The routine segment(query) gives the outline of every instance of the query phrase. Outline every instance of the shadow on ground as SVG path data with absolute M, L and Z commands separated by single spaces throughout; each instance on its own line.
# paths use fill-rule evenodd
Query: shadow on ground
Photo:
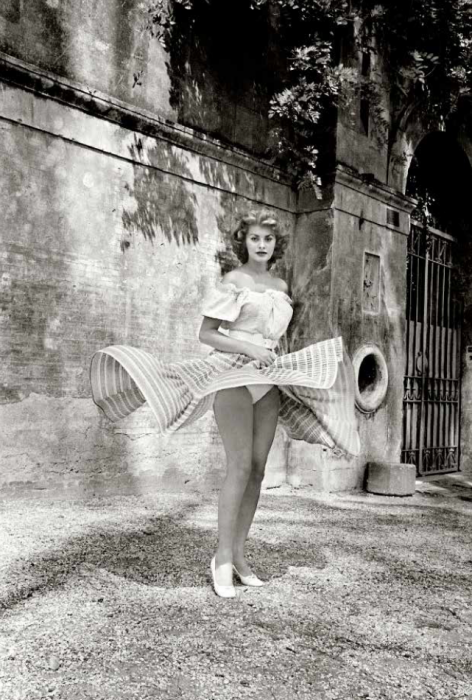
M 179 509 L 170 515 L 152 516 L 141 520 L 136 529 L 126 528 L 122 530 L 116 525 L 98 525 L 89 529 L 85 533 L 62 540 L 59 546 L 47 549 L 26 559 L 22 557 L 5 572 L 4 580 L 7 590 L 0 598 L 0 607 L 9 608 L 35 594 L 63 587 L 69 578 L 83 565 L 97 566 L 112 574 L 140 584 L 170 588 L 204 586 L 208 584 L 209 562 L 216 545 L 215 524 L 207 528 L 196 528 L 186 523 L 196 507 L 189 506 Z M 310 566 L 320 569 L 326 564 L 320 548 L 315 548 L 308 542 L 294 550 L 292 542 L 270 544 L 256 537 L 248 545 L 249 556 L 259 564 L 261 575 L 273 578 L 282 576 L 289 566 Z M 270 520 L 273 525 L 278 521 Z
M 379 497 L 359 492 L 336 496 L 286 490 L 264 492 L 247 551 L 257 573 L 270 583 L 261 590 L 238 586 L 236 599 L 227 602 L 214 596 L 207 571 L 216 542 L 216 494 L 181 496 L 159 493 L 64 502 L 24 500 L 4 501 L 0 513 L 3 524 L 2 549 L 0 670 L 5 697 L 38 700 L 47 694 L 61 700 L 246 700 L 283 700 L 294 697 L 321 700 L 467 700 L 472 687 L 472 537 L 470 504 L 460 497 L 469 491 L 425 485 L 412 499 Z
M 326 565 L 325 546 L 334 547 L 338 554 L 355 555 L 367 563 L 382 565 L 382 576 L 423 585 L 424 577 L 414 558 L 411 563 L 405 560 L 405 548 L 410 548 L 420 540 L 436 542 L 438 527 L 443 538 L 449 535 L 466 547 L 470 539 L 470 512 L 458 512 L 449 501 L 437 503 L 444 496 L 436 487 L 444 488 L 462 500 L 468 500 L 472 489 L 443 480 L 435 482 L 435 489 L 428 489 L 422 502 L 413 502 L 409 499 L 380 499 L 364 494 L 331 502 L 301 498 L 296 499 L 297 507 L 294 515 L 293 505 L 276 496 L 265 494 L 248 547 L 249 558 L 257 563 L 259 574 L 267 580 L 281 578 L 290 567 L 311 567 L 322 570 Z M 81 565 L 97 566 L 112 574 L 140 584 L 167 588 L 204 586 L 209 583 L 208 564 L 216 545 L 215 521 L 197 528 L 191 519 L 199 505 L 192 504 L 175 508 L 173 513 L 162 515 L 151 515 L 121 528 L 119 522 L 91 525 L 86 532 L 61 539 L 60 546 L 50 547 L 25 559 L 21 557 L 5 572 L 4 583 L 7 590 L 0 598 L 0 607 L 8 608 L 36 593 L 62 587 Z M 462 578 L 456 569 L 428 573 L 432 585 L 460 585 Z M 272 530 L 289 534 L 288 538 L 269 539 Z M 395 539 L 386 550 L 385 545 L 393 533 Z M 101 511 L 98 503 L 88 513 Z M 421 551 L 426 555 L 429 546 Z

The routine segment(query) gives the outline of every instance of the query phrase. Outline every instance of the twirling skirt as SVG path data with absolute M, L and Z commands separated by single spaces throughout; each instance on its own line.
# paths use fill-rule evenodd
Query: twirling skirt
M 93 356 L 91 366 L 91 382 L 93 399 L 111 421 L 116 421 L 128 415 L 147 402 L 153 411 L 159 430 L 163 433 L 173 432 L 195 421 L 212 408 L 215 395 L 219 390 L 244 386 L 273 385 L 279 387 L 281 400 L 279 421 L 291 438 L 338 448 L 353 455 L 359 455 L 360 445 L 354 406 L 354 378 L 351 364 L 344 350 L 341 337 L 315 343 L 299 351 L 278 356 L 270 366 L 263 366 L 244 355 L 214 351 L 202 358 L 176 363 L 163 363 L 150 353 L 129 346 L 115 345 L 99 351 Z

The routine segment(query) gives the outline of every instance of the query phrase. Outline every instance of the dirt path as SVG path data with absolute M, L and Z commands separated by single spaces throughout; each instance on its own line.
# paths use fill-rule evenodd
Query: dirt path
M 328 496 L 285 488 L 263 493 L 250 547 L 250 557 L 258 574 L 271 582 L 261 590 L 239 587 L 237 600 L 217 599 L 209 585 L 208 567 L 215 543 L 216 493 L 208 497 L 155 493 L 144 496 L 93 497 L 87 500 L 4 498 L 0 503 L 0 697 L 4 700 L 51 698 L 66 700 L 178 699 L 191 700 L 290 700 L 295 697 L 316 700 L 409 700 L 413 698 L 459 700 L 472 697 L 472 488 L 465 481 L 443 480 L 434 484 L 422 484 L 413 498 L 395 499 L 360 493 Z

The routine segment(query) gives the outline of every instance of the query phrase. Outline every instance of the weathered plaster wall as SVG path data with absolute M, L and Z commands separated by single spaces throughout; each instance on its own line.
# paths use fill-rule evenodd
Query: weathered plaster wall
M 400 461 L 404 357 L 404 311 L 406 295 L 406 252 L 409 218 L 405 201 L 394 190 L 373 182 L 368 183 L 354 171 L 338 166 L 331 203 L 326 197 L 325 208 L 318 202 L 318 209 L 299 216 L 294 251 L 294 286 L 297 290 L 297 306 L 292 332 L 293 344 L 300 347 L 316 340 L 339 334 L 343 337 L 346 349 L 351 359 L 366 343 L 372 343 L 380 349 L 387 363 L 389 374 L 387 395 L 378 409 L 372 413 L 357 412 L 363 451 L 358 458 L 352 458 L 300 443 L 290 443 L 288 480 L 295 485 L 311 484 L 322 490 L 339 490 L 359 487 L 363 484 L 366 462 L 373 460 Z M 370 308 L 366 308 L 366 253 L 379 262 L 378 289 L 368 291 Z M 399 227 L 387 225 L 387 206 L 399 211 Z
M 328 184 L 324 189 L 323 198 L 319 200 L 312 194 L 302 192 L 298 202 L 299 209 L 289 269 L 294 300 L 294 315 L 289 331 L 289 346 L 295 351 L 310 344 L 332 337 L 340 331 L 333 323 L 333 287 L 336 283 L 333 261 L 335 246 L 335 214 L 333 190 Z M 362 455 L 357 461 L 334 454 L 318 445 L 312 445 L 299 441 L 289 441 L 287 453 L 287 482 L 296 487 L 311 486 L 320 491 L 342 491 L 361 487 L 365 463 Z
M 361 428 L 366 462 L 370 459 L 399 460 L 402 437 L 402 378 L 405 372 L 404 357 L 404 323 L 406 268 L 406 239 L 385 230 L 385 205 L 400 211 L 400 228 L 404 234 L 408 233 L 408 214 L 413 208 L 407 197 L 401 198 L 406 190 L 410 164 L 415 151 L 426 135 L 431 135 L 431 124 L 426 125 L 419 120 L 411 121 L 396 143 L 388 164 L 385 148 L 376 148 L 376 142 L 350 128 L 347 119 L 341 118 L 338 128 L 338 160 L 352 167 L 355 173 L 360 175 L 359 181 L 377 191 L 373 199 L 354 194 L 338 206 L 351 210 L 356 199 L 364 250 L 381 257 L 381 310 L 377 316 L 361 312 L 356 297 L 358 290 L 351 298 L 351 304 L 338 301 L 338 319 L 347 330 L 343 333 L 349 340 L 352 354 L 362 342 L 370 339 L 382 349 L 387 360 L 390 374 L 389 389 L 384 407 L 368 418 L 361 418 Z M 472 474 L 472 454 L 470 448 L 472 433 L 472 414 L 470 409 L 472 394 L 472 355 L 471 308 L 470 296 L 467 291 L 464 298 L 462 370 L 461 394 L 462 398 L 460 437 L 461 455 L 460 469 L 466 474 Z M 472 151 L 470 131 L 463 125 L 460 113 L 445 129 L 444 124 L 438 125 L 435 131 L 447 133 L 452 145 L 457 140 L 472 164 Z M 358 250 L 351 235 L 356 226 L 340 216 L 336 231 L 349 231 L 348 239 L 352 245 L 351 258 Z M 333 277 L 338 285 L 349 284 L 347 265 L 336 267 L 333 261 Z M 455 170 L 450 172 L 450 179 L 457 177 L 461 180 L 454 192 L 462 192 L 464 181 Z M 388 183 L 390 191 L 398 196 L 384 196 L 380 183 Z M 458 195 L 461 205 L 455 204 L 455 210 L 460 208 L 467 196 Z M 458 248 L 463 250 L 471 247 L 463 240 Z M 464 266 L 464 260 L 458 259 L 456 263 L 459 269 Z M 459 237 L 471 233 L 456 231 Z M 462 268 L 462 276 L 471 274 Z M 334 290 L 333 297 L 333 310 L 336 303 Z M 375 204 L 376 197 L 384 202 Z M 334 245 L 333 250 L 343 250 L 338 246 Z M 362 266 L 362 261 L 357 258 L 357 264 Z
M 280 85 L 286 66 L 278 48 L 274 25 L 277 9 L 273 3 L 267 3 L 255 13 L 248 4 L 238 0 L 225 0 L 225 3 L 200 3 L 190 25 L 188 19 L 190 13 L 182 7 L 174 7 L 177 30 L 169 42 L 169 55 L 168 66 L 171 85 L 171 104 L 176 111 L 179 122 L 234 145 L 243 146 L 252 152 L 263 155 L 267 151 L 269 124 L 268 117 L 270 98 Z
M 233 166 L 215 158 L 202 155 L 164 141 L 146 137 L 54 101 L 4 84 L 0 89 L 1 235 L 1 359 L 0 368 L 1 484 L 34 484 L 38 486 L 111 485 L 128 482 L 138 489 L 157 476 L 160 486 L 207 488 L 220 480 L 223 454 L 212 416 L 170 438 L 159 437 L 145 407 L 121 424 L 110 425 L 91 402 L 87 370 L 93 351 L 112 343 L 132 343 L 155 353 L 164 361 L 196 357 L 208 351 L 196 340 L 200 321 L 198 309 L 205 292 L 221 273 L 218 252 L 224 249 L 223 238 L 240 210 L 255 202 L 274 207 L 287 228 L 293 228 L 295 202 L 290 188 L 254 173 L 250 167 Z M 272 457 L 269 481 L 280 482 L 284 478 L 286 443 L 280 433 Z
M 362 133 L 359 128 L 354 125 L 341 114 L 337 127 L 337 141 L 336 150 L 337 162 L 345 166 L 352 168 L 363 175 L 377 179 L 381 183 L 387 183 L 387 165 L 386 150 L 382 143 L 382 146 L 374 135 L 368 136 Z
M 169 102 L 170 82 L 165 64 L 166 56 L 158 41 L 151 38 L 146 29 L 146 5 L 140 0 L 108 0 L 101 2 L 90 0 L 3 0 L 0 4 L 0 51 L 60 77 L 86 86 L 91 95 L 98 92 L 171 119 L 174 114 Z
M 386 216 L 387 204 L 401 206 L 400 198 L 396 198 L 394 193 L 376 187 L 368 188 L 343 175 L 336 190 L 335 240 L 333 260 L 333 286 L 332 290 L 333 322 L 345 339 L 348 351 L 351 356 L 366 343 L 374 343 L 381 351 L 387 363 L 389 375 L 388 391 L 385 400 L 378 410 L 370 414 L 360 414 L 361 436 L 365 461 L 374 460 L 399 461 L 401 444 L 403 378 L 405 358 L 404 339 L 404 314 L 406 294 L 406 253 L 408 226 L 408 215 L 400 211 L 400 226 L 395 229 L 387 225 Z M 365 274 L 366 254 L 378 256 L 380 263 L 379 289 L 374 292 L 378 305 L 376 310 L 365 310 Z
M 462 369 L 461 396 L 461 422 L 460 449 L 461 471 L 470 478 L 472 478 L 472 355 L 470 348 L 472 344 L 471 340 L 472 336 L 470 324 L 464 330 L 463 338 Z
M 144 29 L 144 4 L 138 0 L 80 0 L 5 0 L 0 7 L 0 61 L 7 69 L 0 90 L 0 203 L 3 215 L 1 261 L 0 428 L 2 432 L 0 484 L 72 485 L 126 483 L 137 490 L 158 479 L 160 486 L 207 488 L 219 481 L 223 456 L 212 415 L 168 439 L 158 436 L 146 407 L 119 426 L 109 425 L 90 401 L 88 366 L 92 352 L 106 344 L 124 342 L 147 348 L 166 360 L 197 356 L 206 350 L 197 342 L 198 308 L 204 293 L 228 261 L 222 240 L 240 210 L 252 202 L 274 207 L 294 236 L 286 267 L 296 307 L 289 340 L 293 350 L 341 332 L 350 356 L 367 341 L 377 344 L 386 358 L 390 375 L 388 394 L 380 409 L 368 416 L 359 413 L 363 450 L 359 459 L 348 459 L 299 442 L 287 443 L 281 430 L 271 454 L 268 483 L 312 484 L 323 491 L 360 487 L 368 459 L 398 460 L 401 440 L 406 240 L 409 219 L 401 193 L 407 168 L 387 173 L 386 152 L 377 142 L 359 131 L 358 121 L 340 118 L 336 136 L 337 177 L 322 201 L 296 196 L 273 172 L 246 153 L 263 150 L 267 127 L 261 110 L 268 95 L 250 89 L 252 57 L 240 76 L 193 55 L 191 71 L 185 76 Z M 363 309 L 365 253 L 380 258 L 379 309 L 373 313 Z M 386 205 L 401 212 L 397 229 L 386 224 Z M 211 50 L 231 61 L 235 54 L 219 39 Z M 208 132 L 228 141 L 226 148 L 207 136 Z M 264 75 L 266 55 L 256 69 Z M 381 184 L 388 180 L 397 192 Z M 182 122 L 202 131 L 185 129 Z M 233 145 L 245 146 L 246 155 Z M 21 88 L 21 81 L 36 93 Z
M 266 96 L 246 90 L 250 76 L 236 76 L 237 82 L 221 85 L 221 74 L 189 74 L 183 83 L 183 99 L 175 100 L 176 78 L 182 77 L 157 43 L 143 29 L 143 5 L 137 0 L 111 0 L 107 3 L 65 0 L 10 1 L 0 7 L 0 59 L 5 71 L 0 93 L 0 150 L 3 178 L 0 194 L 5 223 L 2 233 L 2 367 L 0 371 L 1 483 L 43 486 L 107 485 L 128 483 L 138 490 L 157 478 L 161 486 L 206 488 L 220 479 L 223 456 L 212 416 L 168 439 L 158 436 L 146 407 L 117 427 L 107 423 L 91 402 L 87 369 L 93 351 L 108 344 L 124 342 L 147 348 L 166 360 L 196 356 L 205 351 L 196 340 L 199 322 L 197 310 L 205 291 L 228 261 L 223 239 L 241 209 L 252 203 L 274 206 L 289 229 L 295 230 L 296 197 L 273 171 L 231 146 L 223 148 L 206 135 L 183 128 L 178 121 L 196 126 L 256 152 L 264 146 L 265 125 L 261 121 L 261 106 Z M 333 214 L 328 201 L 314 207 L 302 206 L 286 269 L 297 303 L 290 344 L 299 347 L 331 335 L 332 235 Z M 288 455 L 297 453 L 280 430 L 271 454 L 266 485 L 274 485 L 286 479 Z M 327 456 L 312 448 L 307 464 L 321 489 L 352 487 L 352 478 L 330 477 Z M 295 484 L 303 459 L 291 459 L 289 470 Z M 205 99 L 198 99 L 201 84 L 206 88 Z
M 277 53 L 271 42 L 271 21 L 264 11 L 255 14 L 235 0 L 228 0 L 221 6 L 203 7 L 191 30 L 185 28 L 186 10 L 180 8 L 181 28 L 166 53 L 156 37 L 151 36 L 149 4 L 139 0 L 11 0 L 4 0 L 0 5 L 0 52 L 12 59 L 16 59 L 85 88 L 92 99 L 96 95 L 107 97 L 164 119 L 170 119 L 256 153 L 263 153 L 267 146 L 269 96 L 274 83 L 278 78 Z M 221 31 L 221 27 L 231 24 L 231 31 Z M 241 52 L 241 36 L 244 36 L 245 48 Z
M 333 211 L 329 206 L 325 209 L 303 213 L 298 216 L 293 248 L 293 259 L 291 267 L 292 291 L 295 301 L 293 318 L 290 328 L 291 349 L 297 350 L 310 344 L 325 339 L 331 335 L 330 322 L 331 298 Z

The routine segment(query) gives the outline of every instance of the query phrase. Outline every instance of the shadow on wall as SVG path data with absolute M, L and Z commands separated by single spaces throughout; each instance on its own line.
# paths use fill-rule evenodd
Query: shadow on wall
M 238 259 L 234 253 L 231 244 L 231 236 L 236 226 L 238 216 L 237 212 L 239 208 L 236 201 L 236 198 L 228 193 L 223 193 L 221 197 L 221 204 L 222 214 L 217 215 L 217 227 L 220 234 L 220 238 L 222 245 L 216 252 L 214 258 L 220 270 L 222 277 L 240 264 Z
M 146 152 L 146 162 L 144 158 L 142 139 L 135 135 L 134 142 L 128 149 L 133 162 L 134 180 L 133 185 L 125 185 L 129 195 L 135 202 L 135 206 L 123 209 L 122 220 L 125 233 L 120 243 L 121 250 L 125 252 L 130 245 L 133 234 L 137 231 L 152 243 L 161 232 L 168 242 L 174 242 L 178 245 L 197 245 L 199 240 L 196 211 L 197 207 L 197 199 L 188 180 L 193 180 L 193 176 L 183 156 L 167 145 L 157 145 Z
M 0 16 L 7 20 L 8 22 L 17 24 L 20 20 L 21 14 L 21 0 L 5 0 L 0 7 Z
M 143 29 L 146 13 L 145 4 L 139 0 L 106 0 L 108 2 L 59 0 L 0 0 L 0 20 L 6 20 L 9 24 L 0 27 L 0 47 L 1 51 L 26 61 L 30 64 L 67 78 L 87 87 L 88 97 L 81 103 L 81 107 L 90 107 L 90 97 L 96 89 L 126 102 L 155 110 L 157 101 L 166 107 L 166 98 L 152 89 L 156 66 L 150 64 L 148 53 L 149 38 Z M 141 91 L 133 89 L 133 78 L 140 70 L 145 74 L 145 86 Z M 65 89 L 61 96 L 66 102 L 74 102 L 79 93 Z M 51 89 L 43 82 L 40 88 Z
M 216 216 L 216 225 L 220 240 L 220 247 L 215 254 L 214 258 L 220 270 L 221 277 L 241 264 L 233 251 L 231 244 L 231 237 L 237 225 L 238 219 L 250 209 L 257 208 L 257 204 L 241 195 L 240 191 L 254 191 L 254 177 L 250 172 L 237 168 L 233 168 L 210 158 L 200 157 L 199 162 L 200 170 L 206 182 L 210 183 L 220 190 L 219 195 L 219 206 L 220 212 Z
M 280 80 L 282 65 L 276 49 L 272 3 L 254 13 L 248 4 L 233 0 L 222 3 L 209 3 L 197 0 L 198 10 L 189 24 L 189 12 L 178 4 L 175 8 L 175 19 L 180 31 L 174 32 L 169 48 L 168 72 L 171 83 L 170 105 L 177 110 L 179 122 L 261 155 L 266 151 L 268 142 L 268 113 L 270 96 Z
M 2 196 L 0 200 L 4 222 L 4 230 L 11 232 L 3 241 L 5 253 L 0 312 L 8 314 L 8 331 L 3 337 L 4 352 L 0 353 L 3 369 L 0 375 L 0 404 L 21 401 L 32 393 L 62 397 L 70 379 L 64 359 L 63 319 L 64 289 L 60 289 L 56 280 L 69 279 L 68 254 L 70 239 L 66 237 L 59 244 L 64 255 L 58 255 L 47 263 L 54 274 L 44 275 L 44 253 L 49 256 L 50 246 L 58 241 L 57 232 L 63 232 L 61 179 L 56 176 L 57 168 L 48 171 L 48 164 L 58 165 L 63 154 L 58 151 L 56 144 L 44 135 L 30 133 L 28 140 L 20 125 L 16 125 L 10 130 L 2 130 L 1 150 L 8 158 L 2 170 Z M 69 52 L 70 35 L 61 15 L 53 8 L 42 3 L 41 10 L 19 0 L 1 0 L 0 5 L 0 20 L 6 20 L 11 26 L 8 32 L 2 31 L 1 50 L 14 56 L 31 59 L 32 46 L 39 46 L 40 42 L 36 40 L 46 26 L 53 64 L 49 64 L 46 54 L 36 61 L 37 65 L 55 70 L 59 74 L 66 74 L 69 67 Z M 35 36 L 30 35 L 26 53 L 17 43 L 18 36 L 26 40 L 26 23 L 36 10 Z M 5 146 L 10 134 L 15 157 L 9 156 Z M 7 243 L 11 233 L 13 244 L 22 247 L 27 253 L 20 253 Z M 21 203 L 21 216 L 18 215 L 17 203 Z
M 1 0 L 0 5 L 0 16 L 12 25 L 14 29 L 4 31 L 1 41 L 1 50 L 14 56 L 25 59 L 43 68 L 64 76 L 72 73 L 70 58 L 71 31 L 65 20 L 65 14 L 59 3 L 55 6 L 51 3 L 40 2 L 33 0 L 27 3 L 20 0 Z

